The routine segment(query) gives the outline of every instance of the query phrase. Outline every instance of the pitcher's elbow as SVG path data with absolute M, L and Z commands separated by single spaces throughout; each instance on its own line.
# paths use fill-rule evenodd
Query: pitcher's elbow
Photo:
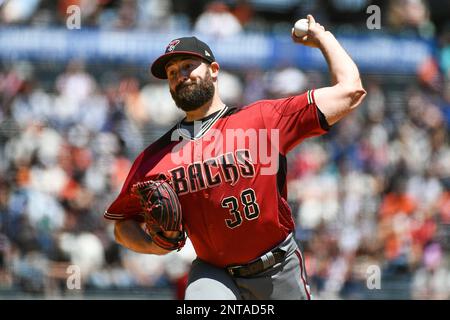
M 349 94 L 351 98 L 352 104 L 351 102 L 352 109 L 353 109 L 359 106 L 366 96 L 368 94 L 362 85 L 363 84 L 359 81 L 351 87 L 349 91 L 350 91 Z

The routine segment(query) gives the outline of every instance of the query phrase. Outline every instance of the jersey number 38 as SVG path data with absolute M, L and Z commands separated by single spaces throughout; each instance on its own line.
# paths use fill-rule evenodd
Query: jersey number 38
M 258 218 L 260 212 L 255 193 L 253 189 L 249 188 L 242 191 L 240 195 L 240 201 L 242 204 L 244 215 L 247 220 L 253 220 Z M 225 219 L 225 222 L 228 227 L 232 229 L 237 227 L 241 225 L 243 221 L 242 213 L 241 213 L 239 205 L 239 200 L 234 196 L 228 196 L 230 197 L 223 198 L 221 202 L 221 207 L 229 209 L 229 214 L 233 217 L 230 219 Z

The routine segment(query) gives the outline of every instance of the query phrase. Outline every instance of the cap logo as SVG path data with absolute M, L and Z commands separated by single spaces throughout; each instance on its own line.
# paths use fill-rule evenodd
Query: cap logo
M 208 57 L 210 56 L 209 52 L 205 50 L 205 56 L 209 56 Z
M 180 43 L 180 40 L 174 40 L 170 42 L 166 48 L 166 52 L 170 52 L 174 50 L 176 46 Z

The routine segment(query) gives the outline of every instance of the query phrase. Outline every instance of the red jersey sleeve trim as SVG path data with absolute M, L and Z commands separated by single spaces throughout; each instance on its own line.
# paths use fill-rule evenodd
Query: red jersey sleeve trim
M 314 104 L 315 106 L 314 93 L 313 95 L 314 90 L 308 90 L 307 93 L 307 98 L 308 104 Z
M 125 215 L 121 214 L 116 214 L 110 213 L 107 211 L 105 211 L 104 214 L 104 218 L 111 220 L 121 220 L 125 219 Z

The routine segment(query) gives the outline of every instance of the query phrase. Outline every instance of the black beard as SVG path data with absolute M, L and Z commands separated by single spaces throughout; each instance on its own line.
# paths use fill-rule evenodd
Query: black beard
M 204 80 L 200 79 L 198 83 L 193 83 L 188 85 L 184 84 L 180 84 L 174 89 L 176 91 L 170 90 L 171 95 L 177 106 L 179 108 L 186 112 L 192 111 L 197 109 L 213 99 L 215 91 L 211 75 L 207 72 Z

